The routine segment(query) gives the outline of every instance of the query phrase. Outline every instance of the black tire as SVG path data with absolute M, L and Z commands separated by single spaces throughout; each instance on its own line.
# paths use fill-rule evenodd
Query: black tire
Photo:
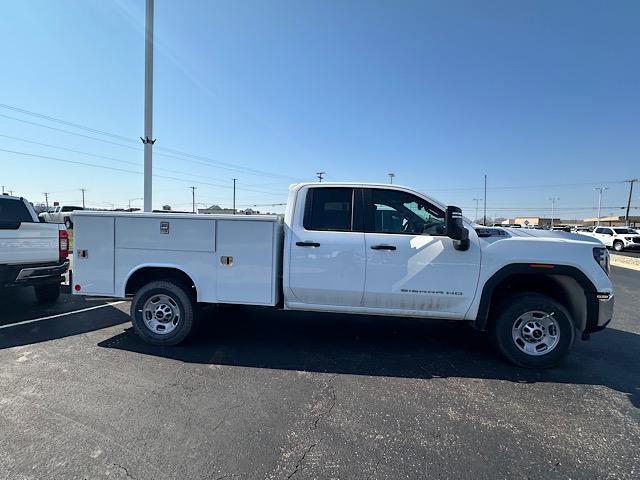
M 131 317 L 134 330 L 143 341 L 150 344 L 171 346 L 176 345 L 185 340 L 192 330 L 195 323 L 195 299 L 185 286 L 171 280 L 152 281 L 141 287 L 134 296 L 131 305 Z M 143 309 L 146 303 L 160 295 L 169 297 L 170 301 L 169 308 L 178 310 L 179 316 L 172 331 L 168 333 L 163 333 L 159 330 L 153 331 L 145 321 Z
M 507 298 L 497 307 L 497 315 L 491 327 L 492 338 L 499 350 L 508 360 L 516 365 L 527 368 L 541 369 L 553 367 L 559 363 L 569 351 L 573 344 L 575 337 L 575 329 L 569 313 L 560 303 L 545 295 L 537 293 L 521 293 Z M 529 312 L 542 312 L 548 315 L 552 315 L 559 331 L 557 342 L 554 347 L 546 353 L 540 353 L 536 355 L 526 353 L 519 347 L 513 336 L 513 329 L 520 317 Z M 524 340 L 520 339 L 521 345 Z
M 57 301 L 60 295 L 61 291 L 61 285 L 58 283 L 52 283 L 48 284 L 40 285 L 34 287 L 36 297 L 38 302 L 43 304 L 50 303 Z
M 616 252 L 620 252 L 624 250 L 624 246 L 623 242 L 619 241 L 615 241 L 613 245 L 613 247 Z
M 73 229 L 73 223 L 70 218 L 65 218 L 64 221 L 65 226 L 67 230 Z

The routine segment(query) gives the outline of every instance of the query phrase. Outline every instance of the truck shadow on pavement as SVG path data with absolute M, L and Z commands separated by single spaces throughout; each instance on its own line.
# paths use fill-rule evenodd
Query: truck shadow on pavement
M 400 318 L 295 312 L 247 307 L 220 307 L 205 310 L 199 330 L 190 340 L 176 347 L 158 347 L 144 344 L 131 329 L 100 343 L 100 347 L 120 349 L 192 363 L 343 374 L 427 379 L 453 377 L 505 380 L 520 383 L 549 382 L 553 383 L 602 385 L 626 394 L 635 408 L 640 408 L 640 362 L 636 361 L 640 350 L 640 335 L 611 328 L 592 336 L 590 342 L 577 341 L 568 358 L 558 368 L 542 371 L 533 371 L 516 367 L 508 363 L 490 346 L 488 336 L 461 323 Z

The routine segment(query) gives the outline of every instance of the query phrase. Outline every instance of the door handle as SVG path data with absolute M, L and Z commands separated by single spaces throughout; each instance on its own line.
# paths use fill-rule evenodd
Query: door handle
M 396 246 L 392 245 L 380 244 L 378 245 L 372 245 L 370 248 L 374 250 L 392 250 L 390 251 L 396 250 Z
M 320 243 L 309 241 L 297 241 L 296 244 L 297 246 L 306 247 L 319 247 L 320 245 Z

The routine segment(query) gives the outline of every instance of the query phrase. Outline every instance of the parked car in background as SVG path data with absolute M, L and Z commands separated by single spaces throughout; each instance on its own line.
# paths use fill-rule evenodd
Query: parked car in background
M 385 184 L 304 183 L 291 186 L 284 217 L 273 215 L 204 215 L 157 213 L 75 212 L 73 219 L 76 224 L 73 293 L 79 295 L 132 298 L 131 313 L 134 330 L 146 343 L 174 346 L 184 340 L 198 320 L 195 314 L 198 303 L 258 305 L 292 310 L 445 319 L 466 322 L 488 333 L 503 354 L 516 365 L 539 368 L 555 365 L 570 349 L 575 339 L 603 329 L 611 321 L 614 299 L 609 273 L 609 253 L 596 239 L 537 230 L 482 227 L 464 219 L 460 208 L 443 204 L 423 194 L 401 186 Z
M 640 248 L 640 234 L 636 233 L 635 230 L 627 227 L 598 227 L 592 232 L 579 232 L 580 234 L 593 237 L 598 239 L 606 246 L 620 252 L 626 249 Z
M 559 226 L 554 226 L 550 229 L 553 231 L 560 231 L 571 232 L 572 230 L 573 229 L 569 226 L 563 225 L 557 225 Z
M 42 222 L 64 224 L 67 229 L 73 229 L 73 222 L 71 216 L 72 212 L 84 210 L 84 207 L 74 206 L 62 206 L 58 205 L 49 208 L 47 211 L 40 213 L 39 217 Z
M 60 294 L 61 283 L 68 268 L 68 239 L 67 232 L 63 225 L 41 223 L 30 203 L 23 198 L 4 195 L 0 195 L 0 290 L 18 287 L 34 287 L 38 302 L 45 303 L 56 301 Z

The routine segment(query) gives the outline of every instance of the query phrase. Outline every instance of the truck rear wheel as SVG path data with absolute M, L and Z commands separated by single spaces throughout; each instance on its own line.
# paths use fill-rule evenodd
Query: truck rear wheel
M 151 282 L 141 287 L 135 294 L 131 304 L 131 313 L 132 323 L 135 331 L 141 339 L 148 343 L 156 345 L 176 345 L 184 340 L 192 330 L 194 323 L 194 300 L 185 287 L 179 283 L 168 280 Z
M 39 285 L 34 287 L 36 298 L 39 303 L 52 303 L 58 300 L 61 292 L 61 288 L 59 283 L 48 283 L 50 284 Z
M 548 296 L 536 293 L 525 293 L 509 297 L 500 304 L 497 317 L 493 323 L 491 332 L 494 340 L 499 350 L 508 360 L 517 365 L 528 368 L 548 368 L 556 365 L 567 354 L 574 342 L 575 332 L 570 316 L 563 306 Z

